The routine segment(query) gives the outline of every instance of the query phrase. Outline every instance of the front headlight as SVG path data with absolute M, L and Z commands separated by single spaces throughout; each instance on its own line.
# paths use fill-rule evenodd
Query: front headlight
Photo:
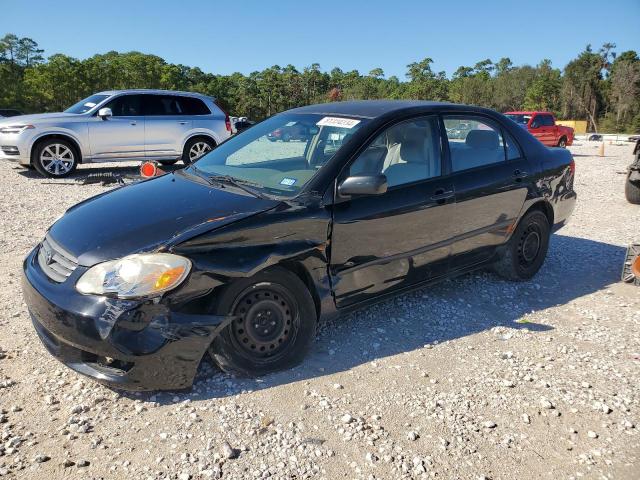
M 21 133 L 26 130 L 36 128 L 32 125 L 28 124 L 19 124 L 17 125 L 12 125 L 0 128 L 0 133 L 11 134 L 17 134 Z
M 92 267 L 82 275 L 76 284 L 76 290 L 83 294 L 113 295 L 124 299 L 157 296 L 178 286 L 187 276 L 191 267 L 191 262 L 186 258 L 176 255 L 165 253 L 156 253 L 154 254 L 134 254 L 121 259 L 102 263 Z

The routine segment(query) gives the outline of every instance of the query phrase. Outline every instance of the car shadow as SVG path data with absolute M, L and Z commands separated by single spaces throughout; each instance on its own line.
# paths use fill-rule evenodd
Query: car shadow
M 140 162 L 133 163 L 128 161 L 126 165 L 110 164 L 88 164 L 82 165 L 67 177 L 61 179 L 45 178 L 34 169 L 20 168 L 16 168 L 18 174 L 24 177 L 39 180 L 44 183 L 55 184 L 57 183 L 64 184 L 71 182 L 77 183 L 81 185 L 83 180 L 90 175 L 108 175 L 119 176 L 134 180 L 135 178 L 140 176 Z M 179 169 L 184 168 L 184 164 L 180 162 L 173 165 L 158 165 L 162 170 L 168 173 Z
M 483 271 L 462 276 L 408 293 L 346 315 L 321 326 L 315 344 L 301 365 L 256 379 L 236 377 L 217 371 L 208 359 L 202 362 L 193 388 L 185 396 L 170 392 L 125 393 L 125 395 L 145 400 L 153 400 L 162 404 L 188 399 L 197 400 L 217 398 L 254 390 L 260 390 L 349 370 L 363 364 L 419 349 L 427 345 L 434 349 L 444 342 L 461 338 L 498 327 L 504 327 L 507 337 L 509 331 L 526 329 L 536 335 L 552 330 L 550 325 L 527 322 L 526 315 L 531 312 L 543 310 L 559 305 L 565 305 L 578 298 L 601 290 L 619 281 L 625 251 L 623 247 L 576 237 L 553 235 L 547 259 L 541 270 L 530 282 L 508 282 L 489 272 Z M 398 358 L 396 363 L 400 364 L 404 361 Z

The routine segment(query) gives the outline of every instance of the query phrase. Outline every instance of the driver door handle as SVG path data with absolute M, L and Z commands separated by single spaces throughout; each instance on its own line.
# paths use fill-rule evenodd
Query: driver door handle
M 513 175 L 516 181 L 520 182 L 521 181 L 528 176 L 528 173 L 527 172 L 516 169 Z

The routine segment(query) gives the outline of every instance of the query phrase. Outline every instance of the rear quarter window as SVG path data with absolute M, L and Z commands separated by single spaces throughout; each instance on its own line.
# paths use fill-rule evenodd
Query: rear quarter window
M 184 115 L 207 115 L 212 114 L 210 110 L 202 100 L 197 98 L 191 97 L 182 97 L 180 101 Z

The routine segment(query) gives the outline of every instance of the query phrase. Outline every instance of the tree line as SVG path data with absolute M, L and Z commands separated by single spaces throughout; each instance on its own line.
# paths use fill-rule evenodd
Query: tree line
M 150 88 L 195 91 L 216 97 L 231 114 L 259 120 L 286 109 L 313 103 L 358 99 L 417 99 L 455 102 L 484 106 L 500 111 L 517 110 L 550 110 L 559 118 L 586 120 L 591 131 L 640 132 L 640 60 L 636 51 L 626 51 L 616 55 L 615 44 L 607 43 L 595 51 L 589 45 L 562 69 L 555 68 L 547 58 L 535 66 L 513 64 L 509 58 L 502 58 L 495 62 L 487 58 L 471 66 L 461 66 L 449 77 L 443 72 L 435 72 L 432 67 L 433 59 L 427 58 L 407 65 L 406 78 L 386 77 L 382 68 L 376 68 L 365 74 L 355 70 L 345 71 L 338 67 L 326 72 L 316 62 L 300 70 L 292 65 L 282 67 L 277 65 L 245 75 L 240 73 L 225 75 L 203 72 L 200 68 L 168 63 L 159 56 L 135 52 L 120 53 L 113 51 L 82 60 L 58 53 L 45 59 L 42 50 L 34 40 L 7 33 L 0 41 L 0 108 L 17 108 L 27 112 L 61 111 L 84 97 L 101 90 L 137 88 Z

